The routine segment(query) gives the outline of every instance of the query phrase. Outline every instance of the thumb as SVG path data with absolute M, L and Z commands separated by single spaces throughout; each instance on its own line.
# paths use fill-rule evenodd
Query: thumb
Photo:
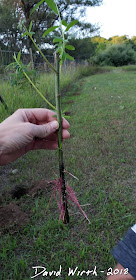
M 59 123 L 55 120 L 46 124 L 40 125 L 33 125 L 35 126 L 34 133 L 34 137 L 44 138 L 55 132 L 59 127 Z

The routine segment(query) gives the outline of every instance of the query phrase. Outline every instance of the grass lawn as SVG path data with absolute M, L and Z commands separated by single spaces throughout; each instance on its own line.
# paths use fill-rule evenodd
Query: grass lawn
M 61 264 L 62 270 L 60 276 L 38 276 L 33 279 L 63 279 L 67 280 L 82 279 L 106 279 L 106 274 L 109 268 L 116 264 L 111 254 L 111 250 L 131 225 L 135 224 L 136 174 L 136 80 L 136 70 L 124 71 L 119 67 L 108 73 L 101 73 L 78 80 L 63 96 L 63 106 L 71 117 L 69 120 L 71 137 L 64 145 L 65 168 L 79 179 L 78 181 L 66 173 L 66 179 L 77 195 L 79 201 L 91 222 L 87 222 L 76 207 L 69 205 L 70 213 L 70 223 L 65 226 L 58 223 L 59 213 L 56 202 L 53 198 L 49 203 L 52 193 L 49 189 L 39 192 L 35 196 L 25 195 L 18 199 L 12 199 L 10 191 L 17 186 L 24 186 L 28 188 L 38 180 L 52 180 L 58 178 L 58 170 L 57 153 L 53 151 L 40 151 L 30 152 L 18 161 L 0 169 L 1 204 L 3 205 L 13 202 L 29 217 L 26 225 L 19 228 L 15 223 L 7 229 L 1 229 L 0 254 L 1 263 L 0 274 L 2 280 L 30 280 L 35 271 L 34 266 L 45 266 L 48 272 L 54 270 L 58 271 Z M 69 267 L 74 269 L 78 266 L 79 271 L 90 271 L 97 267 L 97 276 L 91 274 L 87 277 L 86 273 L 68 276 Z

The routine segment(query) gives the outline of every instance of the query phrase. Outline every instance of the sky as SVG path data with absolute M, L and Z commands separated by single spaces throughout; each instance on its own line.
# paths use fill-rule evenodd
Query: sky
M 103 4 L 101 6 L 95 7 L 87 8 L 87 21 L 93 24 L 94 24 L 98 23 L 100 27 L 100 36 L 103 37 L 107 38 L 118 35 L 118 36 L 127 35 L 131 38 L 136 35 L 136 0 L 103 0 Z

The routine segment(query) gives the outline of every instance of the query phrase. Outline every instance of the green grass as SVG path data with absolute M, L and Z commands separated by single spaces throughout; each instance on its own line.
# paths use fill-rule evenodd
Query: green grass
M 0 87 L 0 93 L 8 107 L 8 111 L 6 111 L 4 107 L 0 102 L 0 121 L 2 121 L 16 110 L 19 108 L 30 108 L 45 107 L 49 106 L 46 103 L 31 86 L 25 77 L 21 75 L 16 75 L 16 73 L 12 73 L 11 76 L 7 73 L 8 81 L 1 80 Z M 112 67 L 102 68 L 98 67 L 86 66 L 79 66 L 76 68 L 71 65 L 65 69 L 62 68 L 61 75 L 61 79 L 60 84 L 62 95 L 65 93 L 68 88 L 72 87 L 75 82 L 82 77 L 91 75 L 97 73 L 98 71 L 102 72 L 109 71 L 113 68 Z M 50 72 L 50 73 L 37 74 L 36 77 L 34 76 L 36 86 L 47 99 L 55 106 L 55 97 L 54 99 L 55 91 L 55 78 L 54 73 Z
M 90 225 L 84 218 L 76 207 L 69 206 L 71 211 L 70 224 L 66 226 L 58 223 L 59 213 L 55 201 L 52 201 L 46 215 L 45 210 L 48 204 L 50 198 L 50 194 L 44 195 L 40 194 L 35 198 L 25 196 L 16 201 L 21 209 L 30 215 L 29 223 L 19 232 L 13 228 L 6 232 L 1 232 L 1 237 L 0 256 L 2 265 L 1 270 L 1 279 L 6 280 L 28 280 L 34 273 L 32 266 L 41 265 L 46 267 L 47 271 L 56 270 L 62 265 L 62 277 L 38 277 L 35 279 L 65 279 L 69 280 L 78 279 L 106 279 L 106 270 L 116 264 L 111 254 L 111 250 L 120 238 L 122 238 L 127 229 L 135 223 L 135 213 L 136 209 L 135 204 L 136 156 L 135 130 L 136 116 L 136 96 L 135 92 L 136 86 L 136 78 L 135 69 L 131 71 L 124 71 L 120 68 L 115 68 L 112 72 L 85 77 L 80 80 L 75 82 L 70 89 L 63 96 L 63 108 L 67 107 L 71 115 L 70 121 L 70 128 L 71 138 L 64 143 L 65 168 L 80 179 L 78 181 L 68 175 L 66 176 L 70 186 L 75 190 L 79 201 L 91 221 Z M 2 176 L 3 180 L 2 184 L 6 190 L 3 196 L 3 204 L 11 201 L 11 197 L 7 194 L 7 190 L 12 188 L 16 185 L 25 185 L 29 187 L 34 180 L 43 179 L 51 180 L 57 178 L 58 174 L 58 165 L 56 152 L 52 151 L 36 151 L 29 153 L 22 158 L 10 165 L 9 168 L 18 169 L 18 173 L 14 175 Z M 19 107 L 23 102 L 23 107 L 36 104 L 40 106 L 40 102 L 39 97 L 31 102 L 31 88 L 28 89 L 30 97 L 25 89 L 20 98 L 16 87 L 12 92 L 16 106 L 18 100 L 20 100 Z M 77 265 L 79 270 L 93 270 L 96 264 L 98 277 L 93 276 L 87 277 L 84 273 L 81 277 L 72 276 L 68 276 L 68 271 L 69 267 L 75 269 Z M 7 115 L 1 105 L 0 114 L 2 119 Z M 5 95 L 5 99 L 12 101 L 12 97 Z M 1 167 L 2 172 L 9 167 Z M 103 269 L 105 273 L 100 273 Z

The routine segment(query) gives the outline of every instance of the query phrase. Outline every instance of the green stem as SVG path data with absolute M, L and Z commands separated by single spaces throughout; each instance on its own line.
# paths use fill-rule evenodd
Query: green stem
M 49 66 L 55 73 L 56 71 L 56 70 L 50 63 L 46 58 L 35 42 L 32 37 L 33 36 L 29 35 L 30 38 L 37 49 L 40 53 L 43 58 Z
M 52 109 L 56 111 L 56 109 L 44 96 L 38 89 L 34 84 L 26 73 L 23 69 L 21 65 L 18 61 L 16 57 L 14 55 L 14 58 L 17 63 L 23 72 L 23 73 L 27 79 L 33 87 L 37 92 L 46 102 Z
M 65 40 L 63 28 L 62 26 L 60 13 L 58 8 L 57 1 L 55 0 L 55 2 L 57 9 L 59 17 L 59 21 L 62 35 L 63 41 L 63 52 L 65 49 Z
M 56 72 L 56 70 L 50 63 L 46 58 L 43 53 L 35 42 L 31 35 L 25 26 L 23 25 L 29 37 L 33 43 L 34 45 L 41 55 L 46 62 L 53 71 Z
M 64 219 L 63 221 L 66 225 L 69 221 L 69 217 L 67 203 L 66 187 L 65 183 L 64 168 L 63 156 L 62 143 L 62 120 L 61 107 L 61 103 L 60 86 L 60 70 L 59 57 L 57 53 L 56 55 L 56 70 L 57 74 L 55 74 L 55 88 L 56 104 L 57 118 L 59 123 L 58 138 L 58 142 L 59 160 L 59 168 L 61 181 L 62 185 L 61 187 L 63 203 L 64 208 L 65 212 Z

